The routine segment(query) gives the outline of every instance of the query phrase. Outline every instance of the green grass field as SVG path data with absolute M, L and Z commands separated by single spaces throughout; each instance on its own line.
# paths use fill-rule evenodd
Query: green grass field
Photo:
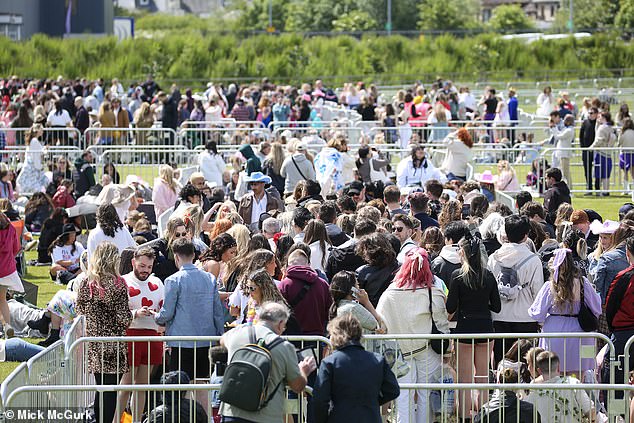
M 51 281 L 48 270 L 48 267 L 43 267 L 27 266 L 27 273 L 24 278 L 26 280 L 39 286 L 37 306 L 41 308 L 45 308 L 48 301 L 60 288 L 60 286 L 56 285 Z M 4 380 L 20 363 L 14 362 L 0 362 L 0 382 Z M 30 251 L 26 253 L 26 261 L 38 258 L 37 257 L 37 251 Z M 25 338 L 26 341 L 36 343 L 42 339 Z

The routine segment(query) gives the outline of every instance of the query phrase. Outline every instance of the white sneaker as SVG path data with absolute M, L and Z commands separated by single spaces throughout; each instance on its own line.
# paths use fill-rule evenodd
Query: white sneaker
M 5 339 L 13 338 L 15 335 L 14 329 L 8 324 L 5 324 L 3 328 L 4 332 L 4 335 Z

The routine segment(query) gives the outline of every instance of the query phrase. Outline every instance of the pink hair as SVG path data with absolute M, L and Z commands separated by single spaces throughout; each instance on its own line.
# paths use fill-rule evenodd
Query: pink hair
M 412 288 L 414 291 L 418 288 L 429 288 L 433 286 L 434 277 L 431 271 L 428 254 L 424 248 L 418 247 L 409 251 L 406 255 L 403 264 L 395 276 L 394 281 L 398 288 Z

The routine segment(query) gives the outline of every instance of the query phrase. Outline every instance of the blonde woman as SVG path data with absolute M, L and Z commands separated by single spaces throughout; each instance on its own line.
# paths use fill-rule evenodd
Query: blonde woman
M 444 140 L 449 134 L 448 123 L 451 119 L 451 112 L 445 108 L 445 107 L 441 102 L 437 102 L 427 120 L 428 126 L 433 128 L 430 133 L 428 141 L 433 142 Z
M 25 156 L 25 162 L 19 175 L 16 180 L 17 191 L 21 194 L 43 192 L 49 183 L 48 179 L 44 173 L 42 159 L 45 150 L 41 142 L 44 133 L 42 125 L 38 124 L 34 124 L 26 134 L 25 141 L 27 145 Z
M 190 237 L 198 253 L 202 253 L 207 250 L 207 246 L 203 240 L 204 230 L 210 217 L 210 214 L 205 215 L 202 208 L 197 205 L 193 205 L 186 208 L 182 217 Z
M 154 123 L 154 118 L 149 102 L 143 102 L 139 108 L 134 114 L 134 123 L 137 128 L 151 128 Z M 149 131 L 142 130 L 137 132 L 136 137 L 136 145 L 146 145 L 149 133 Z
M 173 207 L 178 197 L 179 184 L 174 176 L 174 169 L 168 165 L 164 164 L 159 167 L 159 177 L 154 180 L 154 189 L 152 195 L 152 199 L 154 203 L 155 213 L 157 217 L 171 207 Z
M 236 240 L 237 246 L 237 255 L 242 256 L 246 253 L 248 249 L 248 245 L 250 238 L 250 231 L 245 225 L 241 224 L 235 224 L 226 232 L 230 235 Z
M 284 148 L 280 142 L 274 142 L 271 146 L 271 150 L 270 152 L 264 161 L 263 166 L 263 173 L 271 178 L 273 187 L 275 187 L 281 195 L 284 193 L 285 185 L 285 178 L 281 171 L 285 158 Z
M 520 191 L 520 186 L 519 181 L 513 168 L 507 160 L 500 160 L 498 163 L 498 176 L 495 182 L 495 189 L 498 191 L 508 191 L 515 192 Z
M 119 274 L 120 255 L 117 247 L 109 241 L 99 244 L 91 257 L 87 278 L 80 284 L 76 303 L 77 313 L 86 317 L 86 336 L 102 337 L 125 336 L 128 327 L 132 320 L 132 315 L 128 306 L 128 291 L 126 283 Z M 127 343 L 88 343 L 88 371 L 93 374 L 97 385 L 117 385 L 123 374 L 129 370 L 127 359 Z M 95 394 L 94 408 L 97 422 L 106 423 L 112 422 L 116 414 L 117 402 L 117 393 L 112 391 Z
M 109 102 L 105 101 L 101 105 L 99 110 L 98 119 L 101 128 L 112 128 L 116 127 L 116 118 L 114 113 Z M 109 130 L 101 130 L 99 137 L 99 144 L 104 145 L 111 145 L 113 142 L 113 131 Z

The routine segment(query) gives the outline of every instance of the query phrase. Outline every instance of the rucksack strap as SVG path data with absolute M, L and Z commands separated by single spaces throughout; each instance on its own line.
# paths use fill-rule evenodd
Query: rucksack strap
M 512 267 L 515 271 L 517 271 L 522 267 L 531 259 L 535 256 L 531 255 L 528 255 L 525 259 L 521 261 Z
M 305 180 L 309 180 L 304 175 L 297 164 L 293 156 L 291 156 L 291 159 L 295 167 L 299 173 L 301 177 Z
M 313 284 L 309 284 L 304 281 L 304 285 L 298 294 L 289 303 L 289 307 L 293 308 L 299 304 L 303 299 L 311 288 Z

